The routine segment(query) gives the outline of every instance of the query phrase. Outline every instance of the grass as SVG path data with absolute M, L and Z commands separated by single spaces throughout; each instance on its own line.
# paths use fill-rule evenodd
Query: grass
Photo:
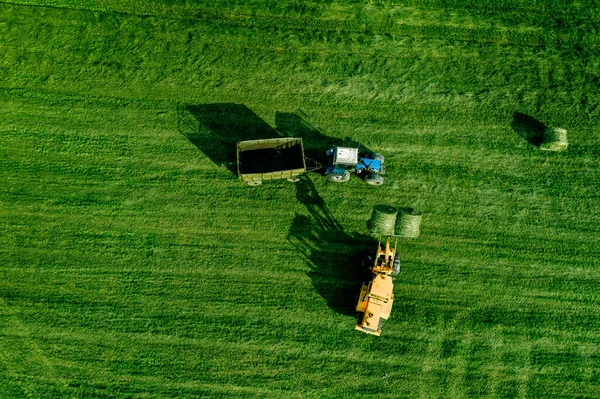
M 598 7 L 591 2 L 451 1 L 312 2 L 70 1 L 0 2 L 0 366 L 0 397 L 79 398 L 222 397 L 319 398 L 474 397 L 531 398 L 598 397 L 600 312 L 597 283 L 600 273 L 598 134 L 600 68 Z M 213 143 L 228 143 L 231 125 L 242 136 L 270 126 L 301 134 L 308 152 L 319 153 L 348 138 L 386 156 L 386 184 L 370 187 L 356 177 L 338 187 L 315 173 L 295 185 L 284 181 L 245 188 L 232 172 L 227 153 Z M 360 255 L 376 247 L 365 226 L 374 205 L 383 203 L 422 210 L 421 237 L 400 244 L 403 266 L 395 285 L 395 306 L 380 338 L 354 332 L 352 306 L 360 284 Z M 514 120 L 568 129 L 569 149 L 561 153 L 541 152 Z M 239 124 L 215 121 L 201 129 L 202 110 L 240 112 Z

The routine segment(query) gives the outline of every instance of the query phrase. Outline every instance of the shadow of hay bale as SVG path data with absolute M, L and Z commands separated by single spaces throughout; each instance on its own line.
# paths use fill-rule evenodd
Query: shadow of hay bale
M 548 127 L 542 122 L 533 117 L 516 111 L 513 115 L 513 120 L 511 124 L 512 129 L 531 144 L 539 148 L 543 141 L 544 132 Z

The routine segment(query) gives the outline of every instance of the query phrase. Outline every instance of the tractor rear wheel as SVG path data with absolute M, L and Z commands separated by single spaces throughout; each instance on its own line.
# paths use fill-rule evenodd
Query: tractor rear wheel
M 327 180 L 330 181 L 340 183 L 344 183 L 350 180 L 350 173 L 347 171 L 342 174 L 334 173 L 327 175 Z
M 382 185 L 384 181 L 384 178 L 381 176 L 375 174 L 371 174 L 365 178 L 365 182 L 368 184 L 373 185 Z

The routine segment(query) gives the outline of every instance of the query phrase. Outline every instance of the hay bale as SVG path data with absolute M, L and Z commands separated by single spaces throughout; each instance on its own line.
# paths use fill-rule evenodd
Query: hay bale
M 561 151 L 566 150 L 568 146 L 567 135 L 567 130 L 560 128 L 546 128 L 543 133 L 542 140 L 540 147 L 542 150 L 555 151 Z
M 420 225 L 422 216 L 421 212 L 413 208 L 402 208 L 399 213 L 395 225 L 395 235 L 400 237 L 409 238 L 417 238 L 420 234 Z
M 390 206 L 384 205 L 378 205 L 374 207 L 372 216 L 368 223 L 368 227 L 372 234 L 390 236 L 394 234 L 394 230 L 397 216 L 398 212 L 396 208 Z

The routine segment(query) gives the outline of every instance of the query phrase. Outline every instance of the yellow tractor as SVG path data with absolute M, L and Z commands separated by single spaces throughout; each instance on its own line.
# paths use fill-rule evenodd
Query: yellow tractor
M 370 230 L 373 235 L 379 236 L 377 251 L 374 258 L 368 257 L 366 265 L 372 273 L 372 280 L 363 284 L 360 291 L 356 308 L 358 319 L 355 329 L 370 334 L 380 336 L 383 322 L 389 318 L 394 300 L 393 289 L 393 279 L 400 271 L 400 257 L 397 251 L 397 243 L 398 237 L 415 238 L 419 236 L 420 230 L 421 213 L 412 208 L 404 208 L 398 209 L 387 206 L 377 206 L 369 223 Z M 386 237 L 384 246 L 382 243 L 382 237 Z M 391 237 L 394 237 L 393 247 L 391 243 Z
M 366 333 L 380 336 L 383 322 L 389 318 L 393 303 L 394 298 L 393 293 L 393 276 L 397 275 L 400 269 L 400 261 L 399 257 L 396 253 L 396 241 L 392 249 L 390 245 L 390 237 L 387 237 L 385 248 L 378 242 L 378 249 L 374 260 L 370 267 L 373 277 L 371 281 L 363 284 L 360 292 L 356 309 L 359 315 L 355 329 Z

